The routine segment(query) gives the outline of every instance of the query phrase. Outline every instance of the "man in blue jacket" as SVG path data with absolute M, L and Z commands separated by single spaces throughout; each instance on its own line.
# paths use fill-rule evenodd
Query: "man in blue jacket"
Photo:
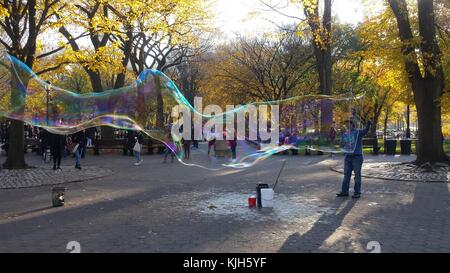
M 346 153 L 345 157 L 344 166 L 344 178 L 342 184 L 342 189 L 340 193 L 337 193 L 337 196 L 341 197 L 345 197 L 349 196 L 349 189 L 352 170 L 355 174 L 354 180 L 355 180 L 354 190 L 354 194 L 351 198 L 359 198 L 361 194 L 361 170 L 363 162 L 362 141 L 363 137 L 367 134 L 369 130 L 371 125 L 370 121 L 367 123 L 365 128 L 361 130 L 357 130 L 354 121 L 349 121 L 350 129 L 349 135 L 354 139 L 354 150 L 350 153 Z

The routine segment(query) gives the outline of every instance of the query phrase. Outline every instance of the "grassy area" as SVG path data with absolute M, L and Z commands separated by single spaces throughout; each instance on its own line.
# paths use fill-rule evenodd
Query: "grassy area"
M 384 148 L 384 140 L 379 138 L 378 143 L 379 147 L 381 147 L 381 148 L 379 152 L 380 154 L 384 154 L 385 153 Z M 446 153 L 450 153 L 450 140 L 445 140 L 444 143 L 444 150 Z M 363 148 L 363 153 L 366 154 L 372 154 L 373 150 L 373 148 L 368 146 L 364 147 Z M 397 141 L 396 150 L 396 154 L 401 154 L 401 150 L 400 141 Z M 415 154 L 416 150 L 416 144 L 413 140 L 411 146 L 412 154 Z M 300 151 L 299 154 L 304 155 L 304 153 L 306 146 L 304 145 L 300 145 L 299 148 Z M 314 151 L 313 154 L 314 154 L 318 153 Z M 338 149 L 338 147 L 335 148 Z
M 379 153 L 385 153 L 384 144 L 384 139 L 379 139 L 378 142 L 378 146 L 381 147 Z M 363 149 L 363 153 L 366 154 L 371 154 L 373 150 L 372 147 L 364 147 Z M 396 154 L 400 154 L 401 152 L 401 150 L 400 141 L 397 141 L 396 150 Z M 416 148 L 415 141 L 412 141 L 411 148 L 412 149 L 412 153 L 414 153 L 416 152 Z

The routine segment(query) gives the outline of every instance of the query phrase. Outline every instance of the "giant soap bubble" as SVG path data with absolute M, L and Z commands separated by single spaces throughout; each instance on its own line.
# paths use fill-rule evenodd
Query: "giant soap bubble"
M 351 153 L 355 147 L 355 135 L 348 133 L 346 123 L 355 117 L 355 113 L 351 111 L 353 102 L 359 98 L 347 95 L 337 96 L 310 95 L 294 97 L 279 101 L 257 102 L 221 109 L 217 106 L 199 106 L 199 101 L 189 102 L 171 79 L 158 70 L 145 70 L 133 84 L 122 88 L 96 93 L 78 93 L 48 84 L 23 63 L 10 55 L 0 63 L 0 116 L 23 121 L 29 124 L 43 128 L 53 133 L 68 135 L 91 127 L 108 126 L 125 130 L 141 131 L 154 140 L 161 142 L 176 155 L 177 159 L 183 164 L 215 170 L 227 167 L 240 168 L 248 167 L 275 154 L 288 151 L 301 153 L 311 151 Z M 324 104 L 332 105 L 335 113 L 333 126 L 324 127 L 320 113 Z M 199 149 L 192 149 L 188 159 L 183 148 L 189 145 L 192 138 L 200 140 Z M 236 147 L 236 154 L 232 153 L 232 147 Z M 208 157 L 208 146 L 212 147 Z M 49 101 L 47 106 L 47 91 Z

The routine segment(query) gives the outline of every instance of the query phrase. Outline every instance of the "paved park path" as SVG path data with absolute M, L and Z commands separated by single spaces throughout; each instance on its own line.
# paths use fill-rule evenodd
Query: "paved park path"
M 50 196 L 51 186 L 0 190 L 0 252 L 68 252 L 66 246 L 69 241 L 80 242 L 82 252 L 367 252 L 367 244 L 372 241 L 380 242 L 381 252 L 450 252 L 450 195 L 448 183 L 423 183 L 363 178 L 363 197 L 358 200 L 337 198 L 335 194 L 340 188 L 342 174 L 331 171 L 331 167 L 342 162 L 342 156 L 274 156 L 251 168 L 238 170 L 210 171 L 177 163 L 162 164 L 162 155 L 144 156 L 144 162 L 140 167 L 133 166 L 133 159 L 116 154 L 96 156 L 88 155 L 82 165 L 114 170 L 112 175 L 86 181 L 67 184 L 66 203 L 64 207 L 52 208 Z M 247 198 L 253 194 L 257 183 L 273 184 L 281 164 L 286 158 L 287 162 L 275 194 L 275 208 L 259 210 L 247 208 Z M 411 161 L 415 157 L 366 156 L 365 162 Z M 37 156 L 29 154 L 26 162 L 36 166 L 42 165 Z M 194 157 L 205 156 L 203 145 L 202 150 L 193 152 Z M 62 163 L 69 168 L 73 165 L 73 159 L 67 159 Z

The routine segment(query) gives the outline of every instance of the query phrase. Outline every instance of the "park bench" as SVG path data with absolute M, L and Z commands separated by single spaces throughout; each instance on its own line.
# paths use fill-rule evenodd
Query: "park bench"
M 123 150 L 123 155 L 127 155 L 128 151 L 127 143 L 127 139 L 96 139 L 94 142 L 94 147 L 93 147 L 95 155 L 99 155 L 101 149 Z M 165 146 L 164 144 L 158 141 L 151 139 L 144 139 L 142 150 L 147 150 L 147 154 L 161 154 L 164 152 Z
M 94 151 L 94 155 L 99 155 L 101 149 L 118 150 L 122 150 L 123 154 L 126 155 L 127 153 L 127 146 L 126 139 L 95 139 L 94 142 L 94 148 L 93 146 Z M 87 147 L 88 150 L 91 147 Z
M 40 149 L 39 143 L 37 139 L 27 138 L 25 139 L 24 140 L 24 153 L 27 153 L 29 149 L 31 149 L 33 153 L 34 152 Z M 4 150 L 7 155 L 8 147 L 8 143 L 0 143 L 2 150 Z
M 216 140 L 214 147 L 215 155 L 217 157 L 231 157 L 231 149 L 228 147 L 227 142 L 226 140 Z
M 146 139 L 144 141 L 143 149 L 147 148 L 147 154 L 163 154 L 165 149 L 165 147 L 164 143 L 155 140 L 150 138 Z
M 372 154 L 378 154 L 381 147 L 378 145 L 377 140 L 376 138 L 363 138 L 362 141 L 362 148 L 372 148 Z

